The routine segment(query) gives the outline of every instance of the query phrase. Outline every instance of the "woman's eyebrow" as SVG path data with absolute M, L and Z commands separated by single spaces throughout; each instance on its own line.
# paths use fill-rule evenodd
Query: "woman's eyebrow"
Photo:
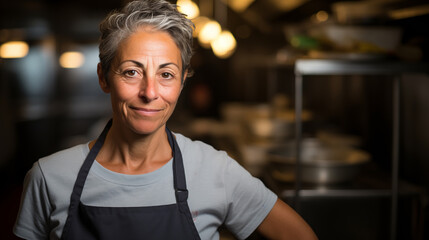
M 144 64 L 143 64 L 140 62 L 133 60 L 124 60 L 126 61 L 122 61 L 119 65 L 121 65 L 125 63 L 130 62 L 136 65 L 141 68 L 144 68 Z
M 159 67 L 160 69 L 166 67 L 170 65 L 174 65 L 175 66 L 179 69 L 180 69 L 178 65 L 172 62 L 168 62 L 168 63 L 161 64 Z

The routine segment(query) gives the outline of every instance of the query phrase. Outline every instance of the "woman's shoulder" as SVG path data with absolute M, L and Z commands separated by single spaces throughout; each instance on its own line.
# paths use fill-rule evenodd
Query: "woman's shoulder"
M 64 161 L 68 161 L 72 159 L 81 158 L 86 156 L 89 151 L 89 148 L 87 143 L 83 144 L 81 144 L 58 151 L 52 154 L 39 159 L 39 161 L 44 163 L 47 164 L 63 163 Z
M 54 204 L 57 209 L 66 209 L 75 180 L 81 166 L 89 149 L 86 144 L 82 144 L 66 149 L 62 150 L 40 159 L 34 163 L 32 168 L 28 172 L 24 181 L 25 189 L 38 189 L 38 191 L 26 191 L 26 194 L 30 195 L 35 194 L 34 199 L 40 198 L 40 193 L 52 204 Z
M 38 164 L 40 168 L 44 175 L 50 174 L 63 176 L 73 174 L 77 174 L 85 158 L 89 151 L 88 144 L 80 144 L 54 153 L 50 155 L 44 157 L 38 160 Z
M 197 140 L 193 140 L 179 133 L 175 133 L 176 139 L 181 150 L 182 154 L 184 158 L 188 157 L 202 159 L 218 159 L 216 160 L 224 159 L 228 158 L 228 157 L 225 151 L 215 149 L 214 147 L 204 142 Z
M 231 166 L 231 164 L 235 164 L 235 160 L 229 157 L 225 151 L 215 149 L 214 147 L 208 144 L 198 140 L 193 140 L 180 134 L 175 134 L 179 146 L 181 151 L 186 172 L 189 175 L 196 175 L 203 176 L 207 179 L 210 179 L 209 175 L 218 180 L 212 182 L 215 182 L 224 178 L 222 176 L 224 174 L 227 168 Z

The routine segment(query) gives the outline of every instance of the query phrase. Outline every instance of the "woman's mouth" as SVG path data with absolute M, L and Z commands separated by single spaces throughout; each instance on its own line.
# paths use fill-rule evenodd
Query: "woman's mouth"
M 130 108 L 135 111 L 141 115 L 142 115 L 148 116 L 153 115 L 158 113 L 163 110 L 158 108 L 153 108 L 139 107 L 131 106 Z

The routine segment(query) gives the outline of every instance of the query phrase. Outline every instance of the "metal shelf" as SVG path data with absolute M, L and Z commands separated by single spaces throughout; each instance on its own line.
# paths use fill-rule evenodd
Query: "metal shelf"
M 295 203 L 295 208 L 299 213 L 299 204 L 300 192 L 302 188 L 301 174 L 300 170 L 301 160 L 302 120 L 301 117 L 303 105 L 302 103 L 303 89 L 303 76 L 310 75 L 391 75 L 393 78 L 393 97 L 392 101 L 393 107 L 393 129 L 392 150 L 391 205 L 390 239 L 395 240 L 396 238 L 398 187 L 399 148 L 399 137 L 400 105 L 400 95 L 401 75 L 407 73 L 424 73 L 429 74 L 429 63 L 407 63 L 395 61 L 388 61 L 370 60 L 366 61 L 358 60 L 316 59 L 298 59 L 295 64 L 295 103 L 296 119 L 295 130 L 297 146 L 296 147 L 296 164 Z
M 298 59 L 295 64 L 295 73 L 299 75 L 375 75 L 396 75 L 406 73 L 429 73 L 429 63 L 420 63 L 403 62 L 391 61 L 369 60 L 365 61 L 359 60 L 348 60 L 326 59 Z

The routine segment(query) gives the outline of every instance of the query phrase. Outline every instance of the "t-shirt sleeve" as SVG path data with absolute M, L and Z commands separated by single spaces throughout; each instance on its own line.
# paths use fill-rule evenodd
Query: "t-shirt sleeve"
M 228 229 L 235 234 L 238 239 L 246 239 L 262 222 L 271 210 L 277 200 L 277 196 L 262 183 L 262 181 L 254 177 L 235 161 L 229 157 L 225 173 L 225 185 L 228 209 L 225 224 Z
M 45 180 L 39 164 L 37 161 L 26 175 L 24 181 L 23 191 L 21 199 L 21 203 L 16 222 L 13 230 L 14 234 L 21 238 L 28 239 L 47 239 L 49 235 L 48 224 L 51 207 L 48 196 Z

